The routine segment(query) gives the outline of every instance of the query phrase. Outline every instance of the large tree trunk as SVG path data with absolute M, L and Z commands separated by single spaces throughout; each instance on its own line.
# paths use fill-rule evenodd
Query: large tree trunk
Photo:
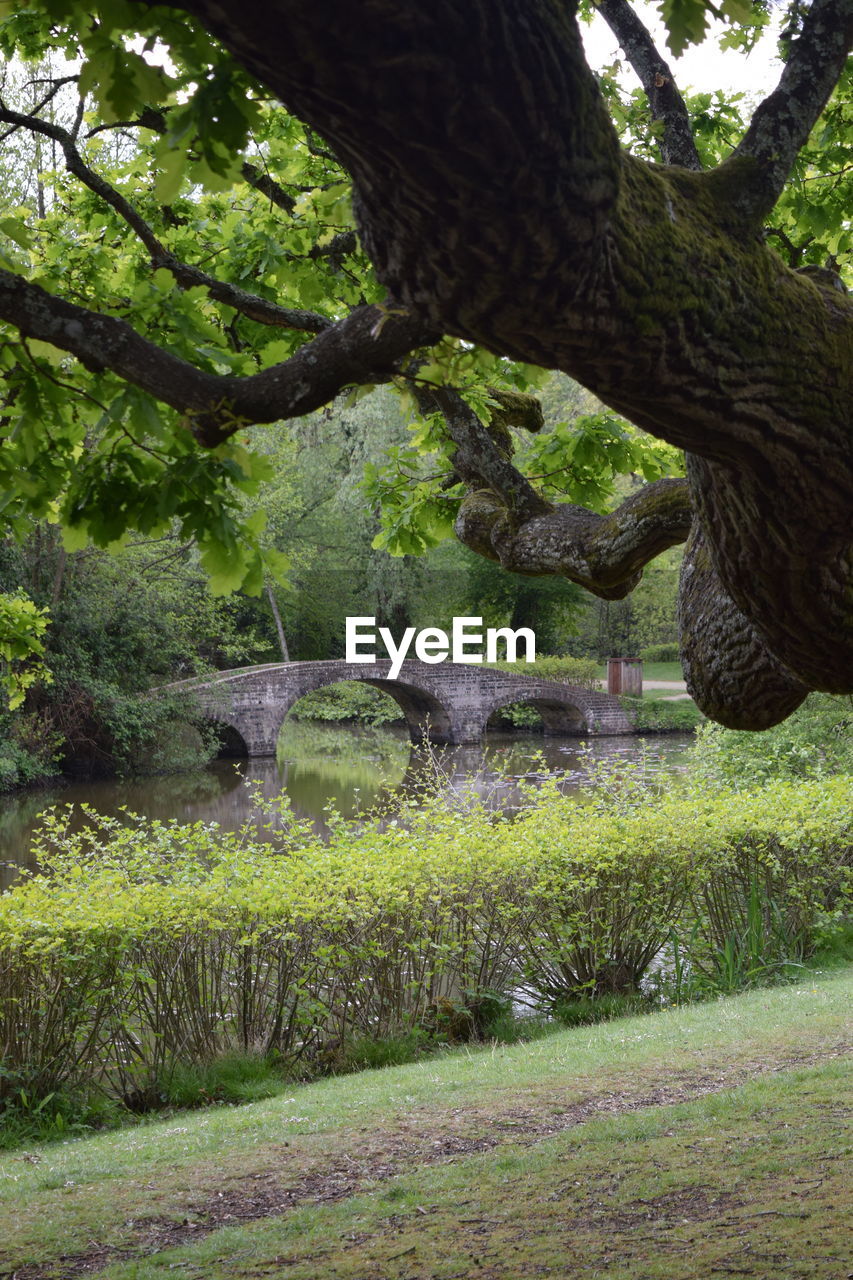
M 706 174 L 644 163 L 622 152 L 594 79 L 584 61 L 577 26 L 564 0 L 430 0 L 429 4 L 382 0 L 355 6 L 348 0 L 190 1 L 187 7 L 295 111 L 328 137 L 353 175 L 362 237 L 388 290 L 427 323 L 512 356 L 566 371 L 641 427 L 692 452 L 690 483 L 711 570 L 720 576 L 720 593 L 745 613 L 793 682 L 837 692 L 852 689 L 850 505 L 853 488 L 850 445 L 853 356 L 853 305 L 848 297 L 789 270 L 762 239 L 761 165 L 745 154 Z

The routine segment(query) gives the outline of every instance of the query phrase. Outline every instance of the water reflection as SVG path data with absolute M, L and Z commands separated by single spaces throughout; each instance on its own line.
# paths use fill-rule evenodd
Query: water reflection
M 74 783 L 0 798 L 0 889 L 13 882 L 19 865 L 33 866 L 29 843 L 42 811 L 56 804 L 88 805 L 107 816 L 120 816 L 123 810 L 162 820 L 217 822 L 224 830 L 236 830 L 252 816 L 255 789 L 270 799 L 285 790 L 298 817 L 310 818 L 318 831 L 325 831 L 329 803 L 346 816 L 364 812 L 392 791 L 414 791 L 437 761 L 451 789 L 472 786 L 491 805 L 508 810 L 520 801 L 519 785 L 558 775 L 561 789 L 571 792 L 583 783 L 590 760 L 638 758 L 643 751 L 663 772 L 683 768 L 692 740 L 687 734 L 643 739 L 619 737 L 590 739 L 588 756 L 577 738 L 490 733 L 482 743 L 432 749 L 432 762 L 422 749 L 412 747 L 404 729 L 339 727 L 297 721 L 285 723 L 276 760 L 218 760 L 203 772 L 132 780 Z M 77 808 L 75 825 L 84 825 L 85 815 Z

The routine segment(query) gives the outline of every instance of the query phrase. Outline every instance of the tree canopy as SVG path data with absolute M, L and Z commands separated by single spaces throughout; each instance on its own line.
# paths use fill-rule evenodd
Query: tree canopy
M 342 0 L 217 1 L 162 7 L 112 0 L 85 9 L 66 0 L 10 3 L 0 24 L 0 47 L 9 59 L 0 101 L 0 136 L 7 151 L 0 235 L 3 517 L 12 530 L 44 516 L 63 522 L 67 547 L 174 528 L 196 540 L 215 589 L 259 590 L 275 563 L 253 495 L 272 467 L 254 429 L 389 381 L 413 403 L 420 424 L 410 443 L 368 476 L 368 496 L 384 508 L 382 542 L 393 552 L 414 552 L 449 534 L 515 573 L 564 576 L 611 600 L 628 594 L 653 556 L 688 538 L 681 585 L 682 657 L 690 689 L 708 715 L 734 727 L 764 727 L 787 717 L 810 690 L 853 691 L 850 431 L 853 307 L 842 278 L 850 249 L 851 99 L 847 58 L 853 37 L 853 0 L 798 0 L 786 11 L 781 82 L 746 122 L 722 95 L 680 95 L 670 66 L 627 0 L 598 0 L 641 86 L 634 94 L 586 65 L 575 5 L 554 0 L 433 0 L 429 5 L 387 0 L 356 8 Z M 549 367 L 569 373 L 604 405 L 563 430 L 544 432 L 535 390 Z M 724 0 L 728 46 L 748 47 L 769 17 L 764 0 Z M 673 51 L 704 36 L 710 4 L 663 3 Z M 613 476 L 638 472 L 647 482 L 610 511 Z

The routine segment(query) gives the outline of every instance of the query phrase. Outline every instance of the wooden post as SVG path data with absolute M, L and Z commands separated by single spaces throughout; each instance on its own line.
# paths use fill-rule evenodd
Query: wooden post
M 624 696 L 643 697 L 643 681 L 642 660 L 637 658 L 624 658 L 622 662 L 622 692 Z
M 620 658 L 609 658 L 607 664 L 607 693 L 616 697 L 622 693 L 622 663 Z
M 643 687 L 642 660 L 637 658 L 610 658 L 607 664 L 607 693 L 616 696 L 642 697 Z

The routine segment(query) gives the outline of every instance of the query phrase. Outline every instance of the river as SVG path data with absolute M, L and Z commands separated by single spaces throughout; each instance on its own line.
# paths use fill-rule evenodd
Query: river
M 74 825 L 85 824 L 84 804 L 111 818 L 125 811 L 162 820 L 217 822 L 223 829 L 236 830 L 252 816 L 254 789 L 269 797 L 285 791 L 297 816 L 310 818 L 318 830 L 325 831 L 330 802 L 346 817 L 365 811 L 390 792 L 412 791 L 438 766 L 449 788 L 473 787 L 492 807 L 510 810 L 519 798 L 519 785 L 558 774 L 562 790 L 576 791 L 587 776 L 591 761 L 646 758 L 647 767 L 664 772 L 679 771 L 685 764 L 692 741 L 690 735 L 594 738 L 584 747 L 578 738 L 490 732 L 482 743 L 425 750 L 412 746 L 404 729 L 337 726 L 289 720 L 283 729 L 276 759 L 218 760 L 202 771 L 121 781 L 68 782 L 0 798 L 0 890 L 9 886 L 17 877 L 19 868 L 36 865 L 29 846 L 43 810 L 55 805 L 74 805 Z

